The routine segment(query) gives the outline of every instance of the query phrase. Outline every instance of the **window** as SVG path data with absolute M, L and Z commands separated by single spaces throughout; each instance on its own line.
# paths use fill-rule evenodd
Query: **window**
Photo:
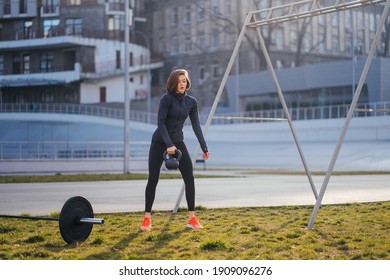
M 274 45 L 275 43 L 276 49 L 281 50 L 283 50 L 284 42 L 283 34 L 283 30 L 281 29 L 277 29 L 275 32 Z
M 53 71 L 54 57 L 54 53 L 52 52 L 43 52 L 42 54 L 41 52 L 40 63 L 40 69 L 42 73 L 51 72 Z
M 222 3 L 224 3 L 224 12 L 225 16 L 230 16 L 232 11 L 231 4 L 231 0 L 226 0 Z
M 190 23 L 191 21 L 191 5 L 186 5 L 185 10 L 184 19 L 184 23 Z
M 173 26 L 177 26 L 178 24 L 178 8 L 176 7 L 175 6 L 172 10 L 172 20 L 171 25 Z
M 13 61 L 12 74 L 20 74 L 21 70 L 21 63 L 20 54 L 14 54 L 13 57 Z
M 159 40 L 158 45 L 158 49 L 160 53 L 164 53 L 166 51 L 166 47 L 165 38 L 161 37 Z
M 325 42 L 326 41 L 322 40 L 318 43 L 318 47 L 319 53 L 324 54 L 325 52 Z
M 219 14 L 219 8 L 218 4 L 219 0 L 212 0 L 211 4 L 212 6 L 212 15 L 215 16 Z
M 171 53 L 174 54 L 178 53 L 179 51 L 179 41 L 177 36 L 174 36 L 171 41 Z
M 202 0 L 198 0 L 197 3 L 197 20 L 199 21 L 203 21 L 205 18 L 205 14 L 204 1 Z
M 48 37 L 55 36 L 56 34 L 56 28 L 59 24 L 59 19 L 48 19 L 43 22 L 44 33 L 44 37 Z
M 225 47 L 229 48 L 230 47 L 233 45 L 233 37 L 231 33 L 225 32 L 224 33 L 225 41 L 224 43 Z
M 205 37 L 204 33 L 200 33 L 198 36 L 198 46 L 201 50 L 205 49 Z
M 191 43 L 191 36 L 190 38 L 189 36 L 185 38 L 185 50 L 186 52 L 190 52 L 191 50 L 192 41 Z
M 71 19 L 66 19 L 65 22 L 65 35 L 81 35 L 82 33 L 82 19 L 78 18 L 75 18 Z
M 297 47 L 298 37 L 297 31 L 294 27 L 294 30 L 290 29 L 290 47 L 292 51 L 297 51 Z
M 4 69 L 4 55 L 0 55 L 0 75 L 4 75 L 5 74 Z
M 68 0 L 68 5 L 81 5 L 81 0 Z
M 304 39 L 303 46 L 305 52 L 310 52 L 311 48 L 311 38 L 308 36 L 307 35 Z
M 369 29 L 371 32 L 375 32 L 376 28 L 376 24 L 375 15 L 376 14 L 372 13 L 369 16 Z
M 334 53 L 338 53 L 339 51 L 339 38 L 337 36 L 333 36 L 332 39 L 332 50 Z
M 359 11 L 357 13 L 357 21 L 358 29 L 360 30 L 364 29 L 364 21 L 363 12 Z
M 27 0 L 19 0 L 19 13 L 22 14 L 26 14 L 27 12 Z
M 130 52 L 129 55 L 129 66 L 134 66 L 134 56 L 133 52 Z
M 106 101 L 106 87 L 101 87 L 99 88 L 100 94 L 100 103 L 105 103 Z
M 352 32 L 352 11 L 346 11 L 345 14 L 345 27 L 347 31 Z
M 59 0 L 43 0 L 42 3 L 43 12 L 46 14 L 50 14 L 54 13 L 58 10 L 59 4 Z
M 108 30 L 112 30 L 110 31 L 117 30 L 124 30 L 124 23 L 123 16 L 117 15 L 113 15 L 115 16 L 110 16 L 108 20 Z
M 331 18 L 332 26 L 334 27 L 338 27 L 339 25 L 339 20 L 338 13 L 333 12 L 332 14 L 331 12 Z
M 318 24 L 321 25 L 325 25 L 325 15 L 320 15 L 316 17 L 318 18 Z
M 11 6 L 10 1 L 12 0 L 4 0 L 4 15 L 10 15 L 11 13 Z
M 30 72 L 30 55 L 28 54 L 23 54 L 23 74 L 29 74 Z
M 212 49 L 213 47 L 215 49 L 219 47 L 219 31 L 216 29 L 214 29 L 212 33 L 211 43 Z
M 43 94 L 42 92 L 41 98 L 41 102 L 44 103 L 53 103 L 55 99 L 54 96 L 55 95 L 51 92 L 44 92 Z
M 24 24 L 24 38 L 26 39 L 33 38 L 32 25 L 32 21 L 25 21 Z
M 204 80 L 205 78 L 205 70 L 203 66 L 200 66 L 199 69 L 199 78 L 200 80 Z
M 218 78 L 219 76 L 219 66 L 217 62 L 213 62 L 212 69 L 212 73 L 214 78 Z
M 121 67 L 121 54 L 120 50 L 117 50 L 116 53 L 116 69 L 120 69 Z

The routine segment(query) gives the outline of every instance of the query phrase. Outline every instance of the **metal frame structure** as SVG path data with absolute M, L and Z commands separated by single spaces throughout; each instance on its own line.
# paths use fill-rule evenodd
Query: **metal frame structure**
M 390 0 L 306 0 L 256 11 L 252 11 L 247 14 L 245 21 L 238 38 L 215 99 L 203 130 L 206 135 L 213 118 L 222 93 L 244 37 L 248 28 L 255 29 L 263 53 L 269 70 L 276 87 L 281 104 L 304 167 L 316 201 L 308 226 L 310 228 L 312 227 L 320 206 L 340 151 L 341 146 L 343 142 L 358 101 L 365 80 L 379 41 L 381 32 L 390 6 Z M 349 9 L 367 6 L 386 2 L 367 60 L 357 87 L 340 136 L 323 182 L 320 192 L 318 194 L 316 189 L 293 125 L 289 111 L 267 49 L 263 38 L 260 31 L 261 26 L 291 21 L 336 12 L 344 11 Z M 181 190 L 173 212 L 177 212 L 180 203 L 184 194 L 184 184 Z M 200 151 L 200 147 L 198 145 L 192 160 L 194 165 Z

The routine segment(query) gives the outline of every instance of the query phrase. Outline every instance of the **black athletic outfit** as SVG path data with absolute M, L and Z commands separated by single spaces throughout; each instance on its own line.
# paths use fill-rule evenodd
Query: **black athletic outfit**
M 148 163 L 149 169 L 149 175 L 145 193 L 145 212 L 151 212 L 153 203 L 155 198 L 156 189 L 160 174 L 161 167 L 163 162 L 163 153 L 168 148 L 174 146 L 182 152 L 182 157 L 178 166 L 185 184 L 185 189 L 188 211 L 194 211 L 195 207 L 195 188 L 192 161 L 184 141 L 183 128 L 186 118 L 190 117 L 193 130 L 197 138 L 203 152 L 207 152 L 207 146 L 202 131 L 199 120 L 197 104 L 197 100 L 186 93 L 182 94 L 178 94 L 173 92 L 168 92 L 163 95 L 159 104 L 157 124 L 157 128 L 153 135 L 149 152 L 149 159 Z

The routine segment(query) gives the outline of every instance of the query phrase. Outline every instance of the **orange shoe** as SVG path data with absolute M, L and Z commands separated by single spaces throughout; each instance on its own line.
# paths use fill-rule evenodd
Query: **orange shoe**
M 140 228 L 143 231 L 149 231 L 151 228 L 151 219 L 147 217 L 144 217 L 143 221 Z
M 186 227 L 193 229 L 200 229 L 204 227 L 199 223 L 198 219 L 194 216 L 192 218 L 188 219 Z

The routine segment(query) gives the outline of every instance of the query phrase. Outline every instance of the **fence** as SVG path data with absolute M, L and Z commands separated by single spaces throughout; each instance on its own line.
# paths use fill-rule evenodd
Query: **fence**
M 15 113 L 35 112 L 44 113 L 75 114 L 117 119 L 124 120 L 124 108 L 109 107 L 98 105 L 76 104 L 27 104 L 4 103 L 0 105 L 0 112 Z M 289 109 L 292 120 L 332 119 L 333 118 L 345 118 L 348 112 L 350 105 L 345 103 L 344 105 L 318 106 L 313 107 L 293 108 Z M 356 111 L 354 117 L 360 117 L 381 116 L 390 115 L 390 102 L 377 102 L 373 103 L 361 103 L 357 105 L 357 109 L 362 109 L 366 112 Z M 238 113 L 232 113 L 218 114 L 218 116 L 231 117 L 238 117 L 273 118 L 286 118 L 283 109 L 271 109 L 273 110 L 249 111 Z M 140 111 L 130 110 L 130 120 L 133 121 L 148 123 L 156 123 L 157 118 L 157 114 Z M 220 125 L 225 124 L 248 122 L 244 120 L 213 119 L 212 124 Z M 208 117 L 208 113 L 200 114 L 201 123 L 204 124 Z
M 124 152 L 123 142 L 115 141 L 93 142 L 78 142 L 72 141 L 68 142 L 64 141 L 33 142 L 29 141 L 17 141 L 15 142 L 0 142 L 0 160 L 54 160 L 77 159 L 116 158 L 123 158 Z M 132 141 L 129 146 L 129 153 L 128 157 L 140 159 L 147 158 L 148 150 L 150 142 Z

